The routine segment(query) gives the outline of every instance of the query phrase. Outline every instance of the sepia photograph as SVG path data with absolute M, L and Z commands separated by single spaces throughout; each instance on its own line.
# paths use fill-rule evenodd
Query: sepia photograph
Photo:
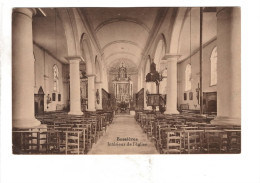
M 180 183 L 259 183 L 260 160 L 259 105 L 259 94 L 260 63 L 258 58 L 260 34 L 260 24 L 256 23 L 260 20 L 259 1 L 227 0 L 193 1 L 165 0 L 145 2 L 137 0 L 125 1 L 47 0 L 43 1 L 33 0 L 0 0 L 0 172 L 0 183 Z
M 119 8 L 113 7 L 101 8 L 81 7 L 79 8 L 12 8 L 12 148 L 13 154 L 63 155 L 76 154 L 94 155 L 99 154 L 221 154 L 241 154 L 241 7 L 129 7 Z

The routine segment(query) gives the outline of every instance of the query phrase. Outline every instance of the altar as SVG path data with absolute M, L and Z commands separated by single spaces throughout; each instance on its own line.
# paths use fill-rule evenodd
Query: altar
M 125 62 L 122 62 L 119 67 L 117 76 L 115 78 L 112 83 L 113 83 L 114 97 L 115 95 L 117 109 L 117 113 L 129 113 L 130 103 L 133 99 L 133 83 L 130 77 L 127 73 L 127 69 L 124 63 Z

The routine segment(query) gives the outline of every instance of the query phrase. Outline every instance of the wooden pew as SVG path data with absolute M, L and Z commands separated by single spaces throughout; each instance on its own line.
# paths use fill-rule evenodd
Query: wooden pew
M 65 147 L 65 154 L 84 154 L 85 148 L 85 141 L 84 143 L 85 135 L 84 130 L 79 129 L 76 129 L 72 130 L 63 132 L 65 133 L 66 140 Z
M 163 131 L 162 138 L 162 148 L 161 152 L 164 154 L 173 154 L 171 153 L 177 154 L 175 153 L 180 154 L 182 150 L 181 146 L 182 142 L 182 135 L 183 131 L 182 130 L 178 130 L 172 129 L 174 130 L 168 130 L 164 132 Z

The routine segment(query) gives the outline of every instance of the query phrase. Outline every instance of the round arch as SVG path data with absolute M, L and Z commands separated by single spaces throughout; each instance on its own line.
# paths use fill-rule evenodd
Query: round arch
M 144 83 L 146 86 L 147 91 L 150 93 L 152 92 L 152 87 L 151 82 L 146 82 L 148 83 L 145 82 L 146 78 L 146 76 L 150 71 L 150 66 L 152 62 L 152 59 L 150 55 L 147 56 L 149 57 L 147 57 L 144 69 L 144 76 L 143 74 L 144 78 Z
M 152 53 L 153 53 L 153 57 L 155 60 L 156 51 L 157 51 L 160 44 L 164 44 L 163 45 L 166 52 L 168 45 L 167 47 L 167 43 L 165 35 L 162 33 L 156 38 L 155 45 L 155 46 Z
M 157 43 L 155 49 L 153 53 L 154 53 L 154 62 L 156 65 L 156 69 L 157 71 L 161 71 L 161 66 L 160 68 L 161 61 L 163 57 L 166 53 L 167 46 L 166 44 L 166 40 L 164 34 L 161 34 L 157 39 Z
M 177 14 L 177 16 L 173 25 L 173 27 L 171 35 L 171 40 L 169 46 L 169 53 L 175 54 L 179 54 L 179 50 L 178 50 L 180 42 L 180 37 L 185 21 L 186 18 L 190 10 L 190 8 L 179 8 Z
M 150 66 L 152 62 L 152 59 L 150 55 L 149 54 L 145 61 L 143 72 L 144 72 L 144 76 L 145 78 L 146 74 L 150 72 Z
M 95 63 L 92 62 L 94 62 L 92 49 L 90 41 L 86 33 L 83 33 L 81 37 L 81 54 L 83 58 L 86 63 L 86 70 L 88 75 L 90 74 L 94 74 L 95 68 Z
M 157 44 L 154 51 L 154 61 L 156 65 L 156 70 L 161 73 L 163 72 L 165 78 L 161 81 L 159 86 L 160 88 L 159 90 L 161 94 L 166 94 L 167 80 L 167 72 L 165 62 L 162 62 L 162 59 L 166 53 L 166 40 L 164 35 L 162 33 L 157 39 Z M 153 87 L 155 87 L 154 85 Z
M 70 10 L 66 8 L 57 8 L 59 16 L 62 22 L 65 32 L 67 44 L 68 56 L 72 56 L 79 55 L 81 51 L 80 48 L 80 43 L 78 37 L 77 31 L 77 27 L 75 23 L 76 22 L 75 17 L 73 11 Z

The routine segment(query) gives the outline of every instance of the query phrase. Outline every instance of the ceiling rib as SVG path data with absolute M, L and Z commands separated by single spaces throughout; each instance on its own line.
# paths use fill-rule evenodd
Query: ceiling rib
M 89 19 L 87 15 L 84 12 L 84 8 L 77 8 L 77 10 L 84 25 L 84 26 L 89 34 L 91 35 L 90 37 L 94 44 L 97 49 L 101 55 L 103 54 L 101 50 L 101 47 L 96 35 L 92 24 L 91 24 Z
M 123 54 L 130 55 L 138 59 L 138 58 L 135 54 L 128 52 L 115 52 L 111 54 L 104 59 L 107 60 L 111 57 L 118 54 Z
M 149 50 L 156 37 L 157 34 L 165 18 L 169 8 L 160 8 L 158 11 L 158 12 L 154 21 L 154 23 L 148 38 L 142 54 L 143 58 L 141 59 L 144 59 L 146 57 Z M 140 62 L 139 66 L 143 63 L 141 62 Z
M 114 44 L 125 43 L 133 45 L 139 48 L 140 49 L 142 48 L 139 46 L 140 45 L 135 42 L 126 40 L 115 40 L 117 41 L 113 41 L 106 44 L 102 49 L 103 52 L 107 47 L 108 47 Z
M 108 24 L 109 24 L 122 21 L 127 22 L 129 22 L 137 24 L 144 28 L 149 34 L 150 30 L 141 20 L 140 22 L 140 20 L 128 17 L 121 17 L 119 18 L 112 18 L 105 21 L 101 23 L 96 27 L 95 31 L 96 33 L 101 29 Z
M 131 59 L 127 58 L 119 58 L 110 62 L 112 68 L 114 64 L 119 61 L 124 60 L 128 62 L 129 63 L 133 64 L 134 65 L 132 66 L 137 68 L 137 66 Z

